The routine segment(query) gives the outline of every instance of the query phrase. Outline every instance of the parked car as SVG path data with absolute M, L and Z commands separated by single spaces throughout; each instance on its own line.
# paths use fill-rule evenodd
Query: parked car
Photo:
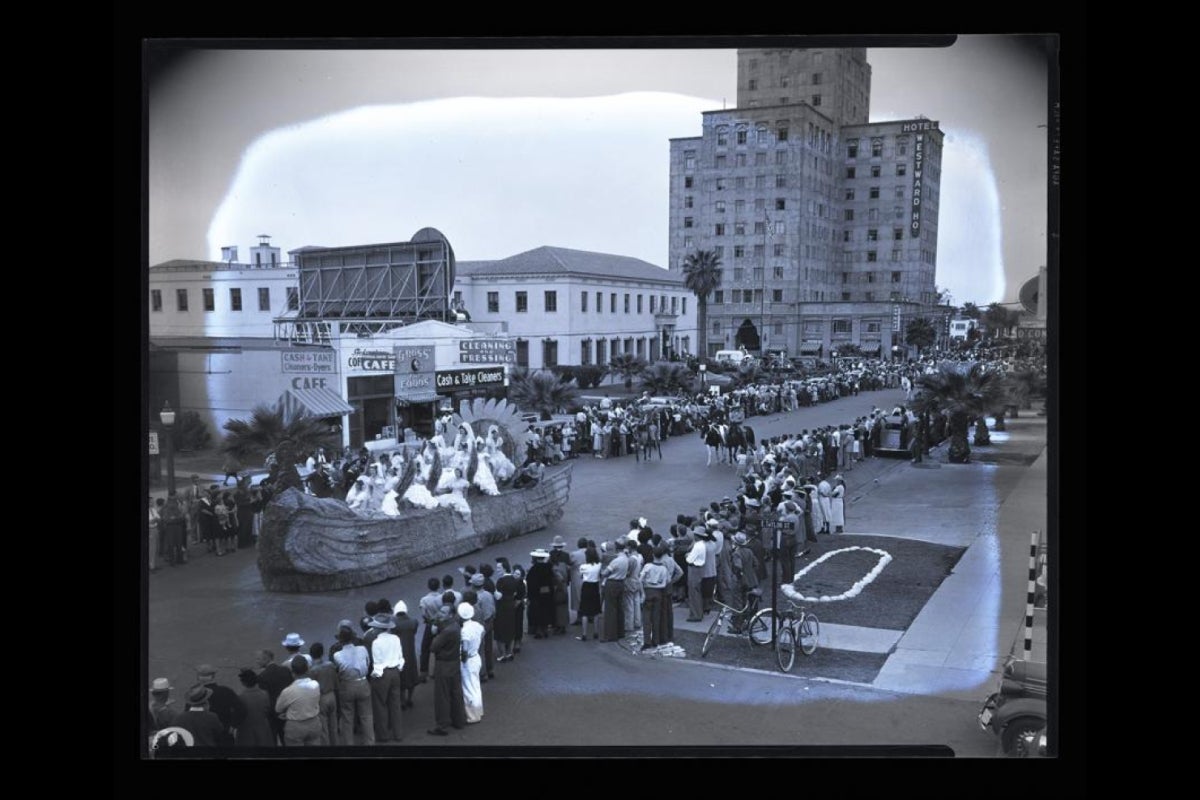
M 979 712 L 978 720 L 982 728 L 998 736 L 1004 753 L 1011 756 L 1024 757 L 1044 755 L 1047 718 L 1046 690 L 1047 684 L 1046 662 L 1009 658 L 1003 669 L 998 691 L 988 696 Z

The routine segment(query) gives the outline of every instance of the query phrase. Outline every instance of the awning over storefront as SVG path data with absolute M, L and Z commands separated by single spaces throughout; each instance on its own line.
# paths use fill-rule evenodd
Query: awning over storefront
M 307 389 L 288 389 L 280 399 L 285 415 L 296 415 L 316 418 L 339 417 L 352 413 L 356 410 L 338 394 L 330 389 L 320 388 L 311 388 Z
M 864 343 L 860 345 L 860 351 L 865 355 L 878 354 L 881 350 L 881 343 L 876 342 L 874 343 Z
M 426 392 L 418 392 L 402 396 L 397 396 L 396 401 L 401 405 L 409 405 L 426 403 L 440 400 L 442 396 L 435 391 L 430 390 Z
M 812 355 L 817 354 L 821 351 L 823 346 L 821 342 L 806 341 L 801 343 L 800 348 L 800 353 L 803 355 Z

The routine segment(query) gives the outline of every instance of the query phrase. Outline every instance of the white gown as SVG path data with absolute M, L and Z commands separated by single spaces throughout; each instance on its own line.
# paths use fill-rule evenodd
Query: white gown
M 461 636 L 461 648 L 468 656 L 467 660 L 461 663 L 461 671 L 464 701 L 468 723 L 479 723 L 483 716 L 483 701 L 480 677 L 481 663 L 480 648 L 484 633 L 483 626 L 472 619 L 463 622 Z
M 497 481 L 504 481 L 516 474 L 516 467 L 503 451 L 500 438 L 490 431 L 485 442 L 485 449 L 490 458 L 493 475 Z
M 822 480 L 818 485 L 818 491 L 819 493 L 818 502 L 814 504 L 814 508 L 819 505 L 821 512 L 823 523 L 829 525 L 831 532 L 833 524 L 832 519 L 833 514 L 831 492 L 832 492 L 830 484 L 826 481 Z M 814 514 L 814 525 L 816 524 Z
M 384 497 L 381 508 L 382 512 L 389 516 L 399 516 L 400 512 L 397 501 L 397 495 L 393 488 L 387 492 Z
M 414 481 L 405 491 L 403 499 L 411 503 L 415 506 L 427 509 L 437 508 L 439 504 L 437 498 L 429 491 L 424 482 Z
M 500 494 L 495 478 L 489 464 L 489 456 L 483 453 L 478 459 L 476 471 L 473 481 L 476 486 L 485 494 L 494 496 Z

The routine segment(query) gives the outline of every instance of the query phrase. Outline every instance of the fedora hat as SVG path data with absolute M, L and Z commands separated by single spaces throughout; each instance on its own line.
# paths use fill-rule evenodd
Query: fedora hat
M 166 678 L 155 678 L 152 683 L 151 690 L 155 692 L 169 691 L 172 688 L 168 679 Z
M 387 630 L 395 629 L 395 624 L 394 618 L 391 614 L 385 613 L 380 613 L 373 616 L 368 623 L 369 627 Z
M 561 535 L 556 535 L 552 541 L 552 547 L 555 549 L 560 549 L 565 547 L 565 542 Z
M 298 633 L 289 633 L 281 643 L 283 647 L 303 647 L 306 643 Z
M 186 695 L 185 700 L 188 705 L 199 705 L 206 704 L 213 693 L 211 689 L 202 685 L 198 685 L 190 688 Z

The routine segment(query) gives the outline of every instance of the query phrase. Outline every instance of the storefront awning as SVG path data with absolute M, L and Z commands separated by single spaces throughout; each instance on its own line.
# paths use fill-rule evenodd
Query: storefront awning
M 800 344 L 800 354 L 818 354 L 822 349 L 822 342 L 817 342 L 807 341 Z
M 397 402 L 402 405 L 407 405 L 427 403 L 439 400 L 443 397 L 435 391 L 432 390 L 424 392 L 418 392 L 396 397 Z
M 875 342 L 877 343 L 865 343 L 860 345 L 860 351 L 864 354 L 876 354 L 880 352 L 881 348 L 881 343 Z
M 286 416 L 296 415 L 316 418 L 339 417 L 352 413 L 356 410 L 338 394 L 330 389 L 320 388 L 311 388 L 307 389 L 288 389 L 280 399 Z

